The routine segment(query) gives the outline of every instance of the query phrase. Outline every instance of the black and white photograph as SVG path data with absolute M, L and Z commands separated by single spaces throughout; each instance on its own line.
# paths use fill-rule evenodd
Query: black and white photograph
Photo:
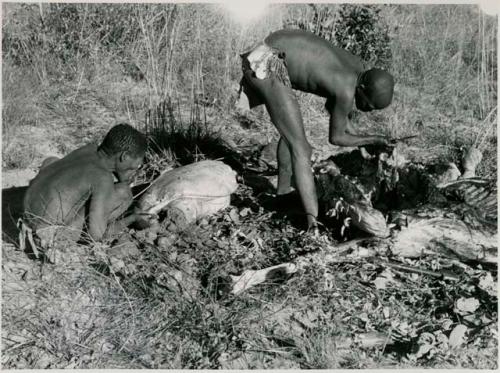
M 498 369 L 498 197 L 497 193 L 498 47 L 498 3 L 484 0 L 476 3 L 292 2 L 223 0 L 216 2 L 2 2 L 2 146 L 1 369 L 185 369 L 202 370 L 353 369 Z

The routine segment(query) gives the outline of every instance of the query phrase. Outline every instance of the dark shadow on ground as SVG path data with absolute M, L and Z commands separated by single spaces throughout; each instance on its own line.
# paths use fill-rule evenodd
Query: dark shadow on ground
M 307 230 L 307 220 L 299 194 L 296 191 L 288 194 L 277 196 L 263 195 L 258 199 L 265 210 L 276 212 L 275 218 L 280 219 L 287 219 L 291 225 L 298 229 L 303 230 Z
M 378 156 L 381 151 L 380 147 L 374 146 L 366 146 L 365 149 L 375 157 L 371 159 L 363 158 L 359 149 L 344 153 L 340 153 L 330 157 L 326 161 L 332 162 L 339 170 L 342 175 L 348 178 L 357 179 L 357 184 L 374 185 L 378 184 L 377 192 L 372 194 L 371 200 L 373 207 L 384 213 L 391 211 L 410 209 L 417 207 L 427 201 L 432 188 L 429 177 L 430 174 L 439 174 L 445 171 L 448 166 L 447 164 L 426 165 L 416 164 L 409 164 L 406 166 L 398 169 L 398 181 L 392 185 L 388 185 L 387 178 L 381 180 L 378 176 L 379 169 Z M 389 169 L 384 171 L 388 173 Z
M 23 198 L 28 186 L 23 187 L 17 187 L 7 188 L 2 190 L 2 240 L 11 243 L 16 243 L 18 234 L 17 224 L 17 220 L 21 217 L 23 208 Z

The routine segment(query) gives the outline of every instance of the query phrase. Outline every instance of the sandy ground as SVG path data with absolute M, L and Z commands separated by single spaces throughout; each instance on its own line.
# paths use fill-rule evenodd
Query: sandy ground
M 16 170 L 12 170 L 2 171 L 2 189 L 6 189 L 14 187 L 18 187 L 27 186 L 32 179 L 36 176 L 36 171 L 32 169 L 20 169 Z
M 8 243 L 10 244 L 16 242 L 18 232 L 17 230 L 16 223 L 22 212 L 22 203 L 23 197 L 30 180 L 34 178 L 36 174 L 36 171 L 32 169 L 21 169 L 19 170 L 10 170 L 2 172 L 2 242 L 4 245 Z

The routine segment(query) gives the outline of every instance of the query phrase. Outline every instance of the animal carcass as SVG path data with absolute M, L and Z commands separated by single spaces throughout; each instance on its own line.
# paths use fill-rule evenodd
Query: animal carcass
M 138 205 L 139 210 L 154 214 L 164 211 L 175 211 L 176 215 L 186 223 L 190 223 L 198 219 L 212 214 L 230 205 L 230 196 L 237 188 L 236 173 L 227 165 L 220 161 L 206 160 L 173 169 L 164 173 L 154 181 L 140 199 Z

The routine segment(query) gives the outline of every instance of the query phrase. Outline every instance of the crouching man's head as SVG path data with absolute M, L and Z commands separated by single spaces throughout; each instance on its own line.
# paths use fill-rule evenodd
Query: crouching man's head
M 110 129 L 99 147 L 99 151 L 103 152 L 112 161 L 115 174 L 120 182 L 130 182 L 135 173 L 143 162 L 147 146 L 147 141 L 145 136 L 128 124 L 119 124 Z
M 359 76 L 356 88 L 355 98 L 356 106 L 359 110 L 367 112 L 368 111 L 383 109 L 388 106 L 392 101 L 394 86 L 394 79 L 391 74 L 383 70 L 374 68 L 364 72 Z

